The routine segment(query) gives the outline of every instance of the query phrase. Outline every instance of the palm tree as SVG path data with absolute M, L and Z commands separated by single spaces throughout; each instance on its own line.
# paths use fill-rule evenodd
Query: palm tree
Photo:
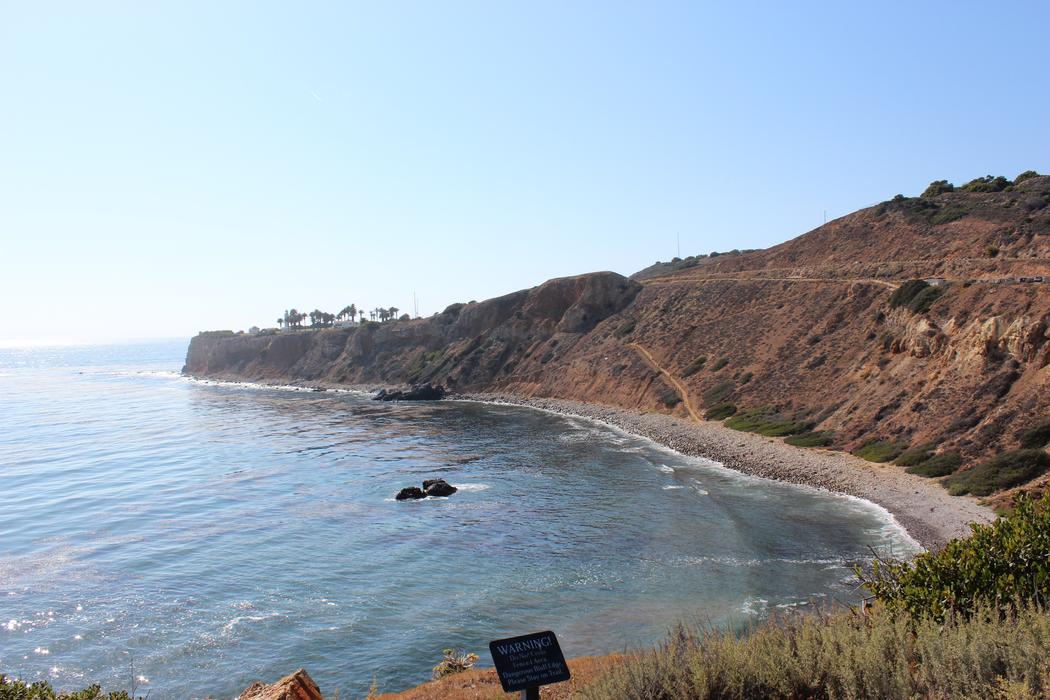
M 351 304 L 349 307 L 349 313 L 350 319 L 353 323 L 357 314 L 357 309 L 355 304 Z
M 277 321 L 277 323 L 279 327 L 283 327 L 284 319 L 282 318 L 278 318 Z
M 399 309 L 395 307 L 390 307 L 388 311 L 389 313 L 389 318 L 394 319 L 396 319 Z

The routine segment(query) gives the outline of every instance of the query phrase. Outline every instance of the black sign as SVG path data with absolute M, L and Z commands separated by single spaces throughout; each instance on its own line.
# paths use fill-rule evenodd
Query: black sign
M 537 633 L 489 642 L 489 649 L 504 692 L 512 692 L 569 680 L 570 673 L 555 635 L 551 630 Z

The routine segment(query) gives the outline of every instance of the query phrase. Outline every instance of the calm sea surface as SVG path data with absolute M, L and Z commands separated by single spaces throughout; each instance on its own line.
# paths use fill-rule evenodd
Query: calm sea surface
M 868 545 L 900 556 L 915 547 L 876 507 L 859 501 L 743 476 L 597 424 L 521 408 L 464 403 L 380 404 L 358 395 L 198 382 L 179 377 L 186 341 L 130 346 L 0 350 L 0 673 L 72 687 L 94 682 L 126 690 L 134 683 L 154 700 L 234 696 L 254 679 L 270 679 L 305 666 L 328 695 L 363 697 L 374 675 L 383 691 L 424 681 L 446 646 L 462 647 L 487 657 L 488 640 L 550 628 L 557 632 L 567 655 L 602 653 L 655 642 L 675 620 L 697 617 L 715 623 L 744 622 L 775 610 L 823 600 L 856 601 L 848 564 L 866 556 Z M 450 498 L 398 504 L 391 499 L 400 488 L 441 476 L 462 489 Z

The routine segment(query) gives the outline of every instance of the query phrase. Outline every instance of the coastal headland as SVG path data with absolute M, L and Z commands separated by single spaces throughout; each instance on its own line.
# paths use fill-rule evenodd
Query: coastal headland
M 933 546 L 966 532 L 965 522 L 988 520 L 991 510 L 960 494 L 980 494 L 992 506 L 1006 505 L 1021 490 L 1038 492 L 1046 488 L 1045 459 L 1031 450 L 1043 448 L 1041 427 L 1050 414 L 1050 177 L 1033 175 L 1001 191 L 930 190 L 921 197 L 898 197 L 834 221 L 768 250 L 704 255 L 658 263 L 629 277 L 606 271 L 558 279 L 490 300 L 452 305 L 430 317 L 335 328 L 203 332 L 191 340 L 184 373 L 199 378 L 320 386 L 398 386 L 429 381 L 459 395 L 489 397 L 598 418 L 686 453 L 701 455 L 747 473 L 825 488 L 882 504 L 922 545 Z

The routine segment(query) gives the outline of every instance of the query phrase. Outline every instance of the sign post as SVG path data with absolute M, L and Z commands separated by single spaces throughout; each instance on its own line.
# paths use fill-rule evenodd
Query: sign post
M 571 675 L 555 635 L 551 630 L 527 635 L 492 641 L 489 645 L 491 655 L 504 692 L 521 691 L 522 700 L 539 700 L 539 686 L 570 680 Z

